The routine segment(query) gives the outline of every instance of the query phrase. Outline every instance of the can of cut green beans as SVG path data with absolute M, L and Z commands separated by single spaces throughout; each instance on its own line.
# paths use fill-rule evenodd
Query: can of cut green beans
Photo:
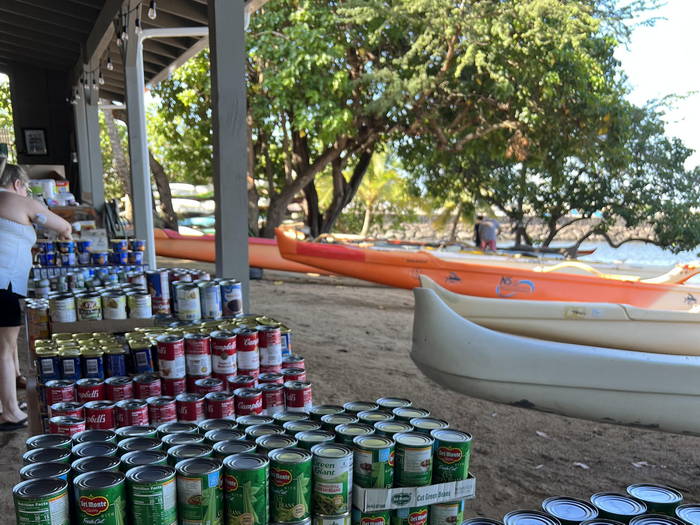
M 72 477 L 88 472 L 107 471 L 118 472 L 121 462 L 119 458 L 107 456 L 97 456 L 95 457 L 86 457 L 75 460 L 71 465 L 72 473 Z
M 210 525 L 222 525 L 223 519 L 222 466 L 220 460 L 209 458 L 191 458 L 179 462 L 176 466 L 178 513 L 180 523 L 198 523 Z
M 313 446 L 311 450 L 313 457 L 313 502 L 315 515 L 335 516 L 348 513 L 352 505 L 351 496 L 353 473 L 353 450 L 349 447 L 333 443 L 324 443 Z
M 275 449 L 269 453 L 270 465 L 270 518 L 273 523 L 286 523 L 302 521 L 310 517 L 311 499 L 312 458 L 311 452 L 298 448 Z
M 39 448 L 35 449 L 32 449 L 26 452 L 22 456 L 24 466 L 33 463 L 52 462 L 69 463 L 71 458 L 71 450 L 60 448 Z
M 178 433 L 174 434 L 169 434 L 162 437 L 161 442 L 164 450 L 168 450 L 172 447 L 179 445 L 190 444 L 203 444 L 205 441 L 205 436 L 197 434 L 183 433 Z
M 147 450 L 143 451 L 134 451 L 124 454 L 121 458 L 121 471 L 126 473 L 132 468 L 145 465 L 156 465 L 160 466 L 167 465 L 167 456 L 164 452 L 152 450 Z
M 410 407 L 413 403 L 408 399 L 404 398 L 386 397 L 380 398 L 375 402 L 380 406 L 378 407 L 389 410 L 393 410 L 395 408 L 399 408 Z
M 256 438 L 257 452 L 266 457 L 271 450 L 282 448 L 290 448 L 297 447 L 298 443 L 296 439 L 285 434 L 281 435 L 277 434 L 267 435 Z
M 413 486 L 425 486 L 431 484 L 433 466 L 432 462 L 434 438 L 418 432 L 407 432 L 394 435 L 394 439 L 396 443 L 396 458 L 395 481 L 396 486 L 408 487 Z
M 137 437 L 158 438 L 157 428 L 153 426 L 142 426 L 134 425 L 132 426 L 121 427 L 115 430 L 118 441 L 133 437 Z
M 450 525 L 461 524 L 464 520 L 464 500 L 440 503 L 431 505 L 429 511 L 429 519 L 430 525 Z
M 134 437 L 132 438 L 128 438 L 123 440 L 118 443 L 118 447 L 122 454 L 128 452 L 142 450 L 162 450 L 162 444 L 160 440 L 154 438 L 138 437 Z
M 408 423 L 401 421 L 380 421 L 373 424 L 376 434 L 385 436 L 393 438 L 394 435 L 399 433 L 406 432 L 410 432 L 414 429 L 413 426 Z
M 421 433 L 429 435 L 434 430 L 446 429 L 449 428 L 449 424 L 447 421 L 435 418 L 425 417 L 426 418 L 420 417 L 422 418 L 413 418 L 408 422 L 414 427 L 415 431 Z
M 427 525 L 428 519 L 428 506 L 420 506 L 416 507 L 410 507 L 397 509 L 391 512 L 391 525 Z
M 106 456 L 112 457 L 117 456 L 118 448 L 115 444 L 104 442 L 85 442 L 75 445 L 72 449 L 72 454 L 74 458 Z
M 40 448 L 57 448 L 70 449 L 72 446 L 71 436 L 60 434 L 42 434 L 29 437 L 26 441 L 26 449 L 28 450 Z
M 351 517 L 349 512 L 339 515 L 326 515 L 314 514 L 312 521 L 312 525 L 351 525 Z
M 373 434 L 375 432 L 373 427 L 362 423 L 350 423 L 348 424 L 342 424 L 335 427 L 336 441 L 337 443 L 346 445 L 354 448 L 354 439 L 358 436 L 365 436 Z
M 90 429 L 78 433 L 72 436 L 72 440 L 74 444 L 90 442 L 98 442 L 117 443 L 117 435 L 113 430 Z
M 412 407 L 397 407 L 392 410 L 392 412 L 395 416 L 397 420 L 408 422 L 414 418 L 426 418 L 430 416 L 430 411 L 424 409 Z
M 321 417 L 322 428 L 325 430 L 334 432 L 336 427 L 340 425 L 358 423 L 359 421 L 358 417 L 352 414 L 346 414 L 342 413 L 340 414 L 328 414 Z
M 296 420 L 292 421 L 288 421 L 283 424 L 286 434 L 294 437 L 297 433 L 317 430 L 321 430 L 322 426 L 321 422 L 317 421 L 305 420 Z
M 391 510 L 379 510 L 363 512 L 353 506 L 351 514 L 351 525 L 390 525 L 391 514 Z
M 98 471 L 81 474 L 74 479 L 73 484 L 76 496 L 76 505 L 79 525 L 93 525 L 97 523 L 104 525 L 121 525 L 125 523 L 125 496 L 124 475 L 120 472 Z
M 354 414 L 364 411 L 375 410 L 379 409 L 379 405 L 377 403 L 365 401 L 351 401 L 353 402 L 348 402 L 343 405 L 344 410 L 349 413 Z
M 268 519 L 269 459 L 257 454 L 237 454 L 227 457 L 224 461 L 224 492 L 226 512 L 226 517 L 225 521 L 227 525 L 267 525 Z
M 204 435 L 206 443 L 212 444 L 212 445 L 221 441 L 234 440 L 242 440 L 246 439 L 246 435 L 243 431 L 236 429 L 214 429 L 207 431 Z
M 227 440 L 218 442 L 213 445 L 213 454 L 215 458 L 223 461 L 229 455 L 245 453 L 255 453 L 257 448 L 256 442 L 245 440 Z
M 314 430 L 312 431 L 299 432 L 293 437 L 298 441 L 299 447 L 309 450 L 315 445 L 323 443 L 332 443 L 335 439 L 335 433 L 322 430 Z
M 353 441 L 355 458 L 354 465 L 354 482 L 362 488 L 392 488 L 394 479 L 394 457 L 395 443 L 393 439 L 387 437 L 374 435 L 359 435 Z
M 184 444 L 180 445 L 175 445 L 167 450 L 168 460 L 169 465 L 174 466 L 179 462 L 185 459 L 196 458 L 208 458 L 212 456 L 213 450 L 211 446 L 204 444 Z
M 69 510 L 68 484 L 65 480 L 56 478 L 45 478 L 43 479 L 32 479 L 21 482 L 13 487 L 13 495 L 17 525 L 70 525 Z
M 295 412 L 283 411 L 272 415 L 273 419 L 281 424 L 291 421 L 309 420 L 309 416 L 305 413 L 299 412 Z
M 238 424 L 234 420 L 219 418 L 214 419 L 207 419 L 203 420 L 198 423 L 199 431 L 203 434 L 213 430 L 228 429 L 232 430 L 237 428 Z
M 49 478 L 56 478 L 68 481 L 68 476 L 71 470 L 71 466 L 65 463 L 51 462 L 45 462 L 41 463 L 35 463 L 23 466 L 19 471 L 20 477 L 23 480 Z
M 314 405 L 309 411 L 309 415 L 312 420 L 321 420 L 323 416 L 328 415 L 340 414 L 346 411 L 343 406 L 337 405 Z
M 384 421 L 390 421 L 395 419 L 394 414 L 387 412 L 383 410 L 369 410 L 356 413 L 356 417 L 363 423 L 367 424 L 372 425 L 377 422 Z
M 433 479 L 433 483 L 442 483 L 462 480 L 467 479 L 468 475 L 471 448 L 472 444 L 472 436 L 467 433 L 455 430 L 445 429 L 431 431 L 431 435 L 435 441 L 434 448 Z
M 149 465 L 144 465 L 130 469 L 126 475 L 132 525 L 173 525 L 177 520 L 175 469 L 169 466 Z

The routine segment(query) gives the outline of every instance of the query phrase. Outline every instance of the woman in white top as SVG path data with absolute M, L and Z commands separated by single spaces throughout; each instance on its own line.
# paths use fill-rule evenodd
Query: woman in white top
M 32 262 L 31 250 L 37 238 L 32 223 L 39 224 L 58 233 L 60 238 L 71 239 L 71 225 L 37 201 L 28 197 L 28 180 L 24 171 L 18 166 L 7 164 L 0 175 L 0 400 L 3 412 L 0 418 L 0 431 L 16 430 L 26 425 L 27 416 L 20 408 L 17 401 L 16 380 L 19 370 L 17 355 L 17 340 L 22 322 L 20 304 L 20 299 L 27 294 L 27 285 Z

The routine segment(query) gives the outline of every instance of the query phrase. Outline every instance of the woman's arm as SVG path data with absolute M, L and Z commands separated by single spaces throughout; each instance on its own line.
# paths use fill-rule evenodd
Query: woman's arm
M 31 198 L 28 212 L 29 218 L 33 223 L 44 227 L 54 231 L 63 239 L 72 239 L 72 228 L 69 222 L 51 211 L 41 203 Z

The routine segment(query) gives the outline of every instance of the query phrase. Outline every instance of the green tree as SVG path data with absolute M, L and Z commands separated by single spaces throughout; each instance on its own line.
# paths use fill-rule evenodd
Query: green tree
M 16 160 L 16 156 L 14 140 L 14 129 L 9 79 L 5 78 L 0 81 L 0 130 L 6 130 L 7 136 L 6 138 L 8 146 L 8 158 L 9 162 L 14 163 Z

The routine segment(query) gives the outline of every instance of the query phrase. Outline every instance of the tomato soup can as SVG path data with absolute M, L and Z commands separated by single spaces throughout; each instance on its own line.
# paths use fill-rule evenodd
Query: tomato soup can
M 176 287 L 175 292 L 177 300 L 177 310 L 176 314 L 178 320 L 183 321 L 192 322 L 201 320 L 202 316 L 199 286 L 189 283 L 184 283 Z
M 84 378 L 76 382 L 76 392 L 77 402 L 84 403 L 92 401 L 105 400 L 105 387 L 103 379 L 93 378 Z
M 197 422 L 204 419 L 204 396 L 199 394 L 185 393 L 181 393 L 176 398 L 177 420 L 183 422 Z
M 295 354 L 291 354 L 284 357 L 282 363 L 284 368 L 294 368 L 305 369 L 305 361 L 303 357 L 299 355 Z
M 303 521 L 310 517 L 311 506 L 312 476 L 312 452 L 298 448 L 283 448 L 269 451 L 270 469 L 270 521 L 276 523 L 286 523 Z
M 122 454 L 121 459 L 120 470 L 125 473 L 132 469 L 132 468 L 144 465 L 167 465 L 167 456 L 164 452 L 156 450 L 135 450 Z
M 35 448 L 37 449 L 32 449 L 26 452 L 22 455 L 23 464 L 26 465 L 36 463 L 41 463 L 52 462 L 68 464 L 71 458 L 71 450 L 62 448 Z
M 312 386 L 310 382 L 306 381 L 289 381 L 284 384 L 285 392 L 285 402 L 287 411 L 304 412 L 309 412 L 313 405 L 312 392 Z
M 55 434 L 40 434 L 27 438 L 25 443 L 27 451 L 28 450 L 39 448 L 57 448 L 70 449 L 72 445 L 72 441 L 70 436 Z
M 256 454 L 238 454 L 227 457 L 224 461 L 224 480 L 223 484 L 226 510 L 225 523 L 235 525 L 267 525 L 268 519 L 269 460 L 264 456 Z
M 262 414 L 263 411 L 262 400 L 263 395 L 261 390 L 256 388 L 239 388 L 234 391 L 235 401 L 235 413 L 239 416 L 258 414 Z
M 391 514 L 391 510 L 380 510 L 363 512 L 353 506 L 351 516 L 351 525 L 390 525 Z
M 208 419 L 224 419 L 228 420 L 235 419 L 235 407 L 234 396 L 226 392 L 210 392 L 204 396 L 205 402 L 205 414 Z
M 151 296 L 151 301 L 153 314 L 158 315 L 170 315 L 171 311 L 170 304 L 169 272 L 165 270 L 146 271 L 146 280 L 148 289 Z
M 52 405 L 56 403 L 74 401 L 76 400 L 75 383 L 71 380 L 52 380 L 47 382 L 44 387 L 44 392 L 45 400 L 47 405 Z
M 126 399 L 118 401 L 115 405 L 115 416 L 117 427 L 148 426 L 150 421 L 147 401 L 139 399 Z
M 192 458 L 180 461 L 176 466 L 178 516 L 182 523 L 196 523 L 216 525 L 221 525 L 223 521 L 222 464 L 218 459 L 208 458 Z
M 184 338 L 176 335 L 168 334 L 157 337 L 158 358 L 161 377 L 166 379 L 175 378 L 184 378 L 186 375 L 185 345 Z
M 261 373 L 257 380 L 259 385 L 261 386 L 264 384 L 278 384 L 283 385 L 285 381 L 285 376 L 280 373 Z
M 204 319 L 220 319 L 223 315 L 223 310 L 221 288 L 217 282 L 212 281 L 208 281 L 199 285 L 202 317 Z
M 244 375 L 238 375 L 232 378 L 229 378 L 228 383 L 228 388 L 230 392 L 234 392 L 236 390 L 240 388 L 255 388 L 257 385 L 257 381 L 256 377 L 252 376 Z
M 311 450 L 313 457 L 313 499 L 314 513 L 322 515 L 337 515 L 344 514 L 350 511 L 352 504 L 351 496 L 353 473 L 353 450 L 349 447 L 333 443 L 324 443 L 313 446 Z
M 175 398 L 168 396 L 156 396 L 147 399 L 149 419 L 151 425 L 159 425 L 177 420 L 177 414 Z
M 23 466 L 19 472 L 21 480 L 52 478 L 60 479 L 68 481 L 71 470 L 71 466 L 67 463 L 53 462 L 44 462 L 40 463 L 34 463 Z
M 130 344 L 131 364 L 133 372 L 138 374 L 154 372 L 155 368 L 153 358 L 153 353 L 150 345 L 146 342 L 134 342 Z
M 450 429 L 439 429 L 431 431 L 431 436 L 435 440 L 434 451 L 433 474 L 433 483 L 440 483 L 451 482 L 467 479 L 468 475 L 471 450 L 472 446 L 472 437 L 470 434 Z
M 353 440 L 355 458 L 354 465 L 354 483 L 364 488 L 392 488 L 394 479 L 394 457 L 395 441 L 389 437 L 374 435 L 358 435 Z
M 236 354 L 237 346 L 237 337 L 234 332 L 221 330 L 212 332 L 210 336 L 212 360 L 212 370 L 213 374 L 232 375 L 237 375 L 237 358 Z
M 153 374 L 141 374 L 134 377 L 133 382 L 133 391 L 135 399 L 146 399 L 150 397 L 156 397 L 163 394 L 162 389 L 161 379 L 157 376 Z
M 208 335 L 190 333 L 184 336 L 186 365 L 186 374 L 192 376 L 209 376 L 212 372 L 211 354 L 210 339 Z
M 210 393 L 217 392 L 222 392 L 225 390 L 224 383 L 221 379 L 209 377 L 198 379 L 194 382 L 194 389 L 197 394 L 205 395 Z
M 243 312 L 242 286 L 240 281 L 232 279 L 229 280 L 225 280 L 220 283 L 221 288 L 222 300 L 223 315 L 227 317 L 240 316 Z
M 168 396 L 175 397 L 180 394 L 186 392 L 186 378 L 177 378 L 173 379 L 161 379 L 162 394 Z
M 284 382 L 289 381 L 306 381 L 306 370 L 299 368 L 282 368 L 281 373 L 283 377 Z
M 92 401 L 85 403 L 84 408 L 85 413 L 86 429 L 97 429 L 108 430 L 116 428 L 115 415 L 115 409 L 114 404 L 110 401 Z
M 96 518 L 101 523 L 107 525 L 118 525 L 126 522 L 126 496 L 124 483 L 125 477 L 122 472 L 99 471 L 80 474 L 74 479 L 73 484 L 76 495 L 76 503 L 79 525 L 90 525 L 97 523 Z
M 127 376 L 114 376 L 105 380 L 105 393 L 106 399 L 115 402 L 127 399 L 132 399 L 134 396 L 134 391 L 132 379 Z
M 175 469 L 169 466 L 155 465 L 143 465 L 132 468 L 126 474 L 127 491 L 132 525 L 171 525 L 177 521 Z
M 260 369 L 260 356 L 258 346 L 258 332 L 253 329 L 243 329 L 237 333 L 237 366 L 239 374 L 243 374 L 242 370 L 251 371 L 250 375 L 258 376 L 258 372 L 254 372 Z
M 50 417 L 67 416 L 74 417 L 82 419 L 84 416 L 83 404 L 69 401 L 67 402 L 55 403 L 49 406 L 48 412 Z
M 281 367 L 282 363 L 281 330 L 279 326 L 260 326 L 257 328 L 259 341 L 260 363 L 260 367 Z
M 397 509 L 391 512 L 391 525 L 427 525 L 428 521 L 428 506 L 419 506 L 415 507 L 410 507 Z
M 270 416 L 285 411 L 285 388 L 282 384 L 274 383 L 262 384 L 259 388 L 262 392 L 262 400 L 263 414 Z
M 21 482 L 13 487 L 13 495 L 17 525 L 69 525 L 70 521 L 68 489 L 68 484 L 66 480 L 58 478 L 46 478 L 42 479 L 32 479 Z
M 62 379 L 76 381 L 82 377 L 80 349 L 67 349 L 59 351 L 59 355 L 61 374 Z

